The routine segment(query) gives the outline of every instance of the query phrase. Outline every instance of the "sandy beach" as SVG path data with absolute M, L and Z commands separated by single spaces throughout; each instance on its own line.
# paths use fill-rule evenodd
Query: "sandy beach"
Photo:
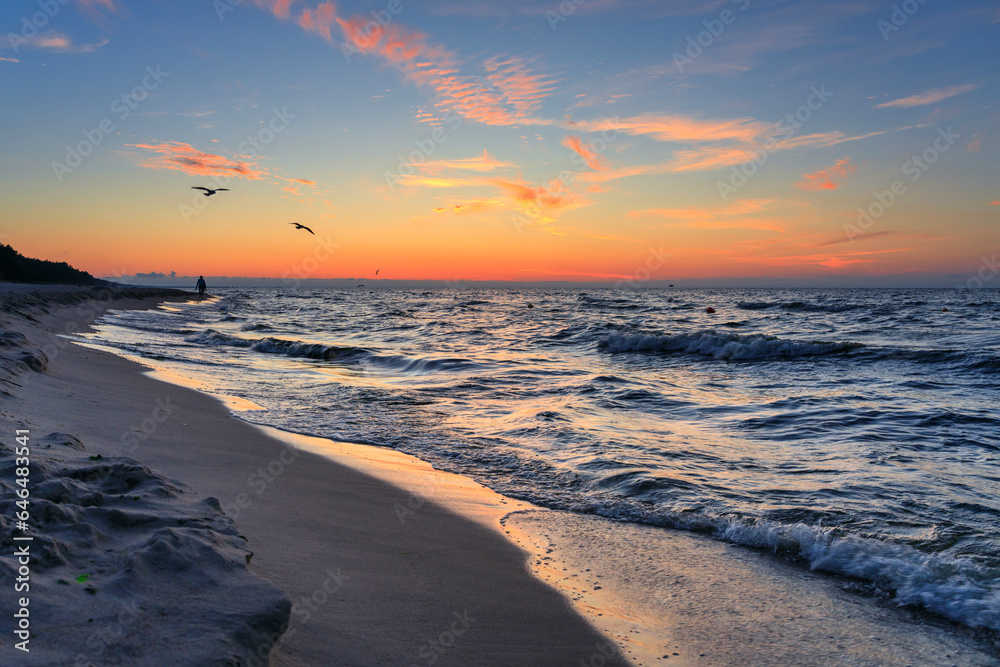
M 287 627 L 267 627 L 253 637 L 221 642 L 230 655 L 220 654 L 210 664 L 312 665 L 443 664 L 587 664 L 596 655 L 600 664 L 625 664 L 611 643 L 574 612 L 560 594 L 528 573 L 523 553 L 499 533 L 411 493 L 308 452 L 295 449 L 232 417 L 222 403 L 193 390 L 145 377 L 139 364 L 73 344 L 49 355 L 47 372 L 26 371 L 12 380 L 2 411 L 3 443 L 13 445 L 15 429 L 29 430 L 37 439 L 52 433 L 70 433 L 81 442 L 90 456 L 134 458 L 168 478 L 181 481 L 197 499 L 215 498 L 246 539 L 246 549 L 253 554 L 247 569 L 281 589 L 291 604 Z M 69 608 L 73 603 L 55 583 L 37 594 L 38 619 L 30 656 L 15 654 L 7 632 L 1 645 L 5 658 L 21 664 L 63 664 L 84 646 L 92 628 L 89 620 L 66 612 L 59 627 L 46 627 L 44 607 Z M 197 626 L 200 620 L 185 613 L 184 598 L 170 600 L 167 624 L 177 631 L 161 632 L 154 625 L 140 637 L 147 655 L 185 655 L 189 626 Z M 24 333 L 29 341 L 49 340 L 47 331 L 83 328 L 90 313 L 69 308 L 32 316 L 38 323 L 8 315 L 3 328 Z M 122 664 L 151 664 L 123 637 L 89 647 L 91 664 L 104 664 L 111 655 Z M 216 601 L 219 615 L 254 591 L 248 588 Z M 125 590 L 108 604 L 112 616 L 132 592 Z M 91 574 L 95 602 L 102 598 L 100 574 Z M 197 657 L 173 664 L 208 664 Z M 178 572 L 162 571 L 162 577 L 181 578 Z M 137 303 L 121 302 L 112 307 L 136 307 Z M 249 634 L 236 628 L 233 637 Z
M 81 331 L 105 308 L 154 308 L 165 296 L 94 303 L 53 295 L 20 297 L 3 313 L 5 367 L 0 439 L 11 458 L 17 430 L 30 431 L 33 470 L 49 487 L 46 513 L 33 503 L 34 534 L 62 539 L 56 558 L 32 564 L 30 655 L 13 648 L 11 619 L 4 619 L 0 650 L 5 664 L 430 665 L 837 665 L 992 665 L 997 659 L 972 636 L 942 623 L 843 590 L 836 581 L 789 566 L 772 555 L 713 542 L 695 535 L 548 510 L 501 496 L 465 478 L 433 470 L 428 464 L 391 450 L 290 434 L 244 423 L 233 412 L 254 406 L 213 398 L 124 358 L 51 336 L 53 332 Z M 11 554 L 14 505 L 10 499 L 4 509 L 5 579 L 17 571 Z M 5 461 L 3 480 L 13 499 L 13 466 Z M 69 523 L 89 525 L 86 540 Z M 105 484 L 100 496 L 83 483 Z M 111 482 L 133 479 L 124 491 Z

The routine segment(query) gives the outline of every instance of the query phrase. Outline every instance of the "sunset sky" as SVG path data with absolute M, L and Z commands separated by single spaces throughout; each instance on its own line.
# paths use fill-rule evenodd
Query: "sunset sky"
M 565 0 L 371 0 L 220 0 L 133 2 L 118 0 L 14 0 L 0 7 L 0 75 L 3 142 L 0 154 L 0 240 L 31 256 L 68 262 L 99 277 L 155 272 L 189 275 L 322 278 L 369 277 L 432 280 L 687 280 L 729 285 L 772 279 L 806 284 L 953 285 L 974 274 L 1000 250 L 1000 11 L 995 1 Z M 230 189 L 207 198 L 191 186 Z M 292 228 L 290 221 L 310 226 L 316 235 Z

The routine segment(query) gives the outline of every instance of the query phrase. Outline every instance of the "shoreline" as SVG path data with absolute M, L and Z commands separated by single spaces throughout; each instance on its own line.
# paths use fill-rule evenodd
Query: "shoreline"
M 88 373 L 114 376 L 148 398 L 180 395 L 190 408 L 144 434 L 141 420 L 119 422 L 118 432 L 136 425 L 144 440 L 126 438 L 142 463 L 187 483 L 202 497 L 215 496 L 255 551 L 251 569 L 284 589 L 293 602 L 291 632 L 276 643 L 271 665 L 325 664 L 315 642 L 329 641 L 329 632 L 314 632 L 314 625 L 330 622 L 340 631 L 334 645 L 364 643 L 336 657 L 348 664 L 508 664 L 628 664 L 612 653 L 611 637 L 634 664 L 856 664 L 936 664 L 944 655 L 950 664 L 989 665 L 996 661 L 970 638 L 946 625 L 842 591 L 842 581 L 779 562 L 768 554 L 722 544 L 697 535 L 548 510 L 498 495 L 465 478 L 437 471 L 424 462 L 391 449 L 337 442 L 252 425 L 231 415 L 220 397 L 152 379 L 147 367 L 88 346 L 69 346 L 92 362 L 59 379 L 80 383 Z M 468 569 L 460 580 L 481 585 L 495 562 L 511 570 L 502 579 L 521 586 L 521 605 L 488 598 L 506 612 L 490 614 L 457 609 L 455 592 L 443 589 L 456 578 L 433 569 L 455 563 Z M 306 548 L 270 544 L 288 535 L 269 526 L 302 499 L 332 495 L 347 517 L 326 515 L 328 526 L 307 520 L 293 521 Z M 530 598 L 551 612 L 533 617 L 532 628 L 538 638 L 568 623 L 583 639 L 543 655 L 543 639 L 513 655 L 505 643 L 525 636 L 505 621 L 532 612 Z M 215 432 L 240 442 L 253 442 L 254 461 L 243 462 L 241 477 L 223 480 L 233 450 L 214 446 L 209 456 L 193 450 L 186 431 Z M 424 596 L 420 604 L 394 596 L 367 568 L 374 566 Z M 324 545 L 334 556 L 324 576 L 287 572 L 289 562 L 315 562 Z M 372 635 L 375 618 L 389 618 L 398 632 L 422 640 L 416 644 Z M 107 431 L 95 413 L 76 425 L 88 446 Z M 399 610 L 408 603 L 426 613 L 453 606 L 437 625 L 413 623 L 412 613 Z M 334 607 L 363 607 L 367 590 L 378 595 L 382 609 L 368 610 L 363 623 Z M 456 629 L 469 640 L 493 641 L 477 658 L 472 658 Z M 349 546 L 317 535 L 325 529 L 352 536 Z M 489 552 L 474 565 L 467 561 L 483 555 L 464 542 L 471 536 Z M 351 492 L 322 490 L 333 480 L 347 481 Z M 419 564 L 385 553 L 387 543 L 400 550 L 395 556 L 421 556 Z M 498 635 L 486 640 L 474 636 L 486 625 Z M 423 582 L 445 582 L 437 591 L 414 583 L 417 576 Z M 49 326 L 59 326 L 59 312 L 49 315 Z M 365 528 L 354 524 L 374 518 L 378 524 Z M 434 638 L 453 643 L 446 651 Z M 342 630 L 351 621 L 357 631 Z M 122 401 L 136 398 L 122 391 Z M 450 539 L 444 546 L 434 536 Z
M 628 664 L 603 637 L 572 609 L 563 596 L 528 573 L 523 552 L 499 533 L 455 513 L 431 500 L 412 508 L 409 492 L 268 436 L 258 428 L 234 418 L 220 401 L 194 390 L 145 377 L 146 368 L 129 360 L 66 341 L 44 373 L 32 371 L 23 387 L 12 388 L 1 419 L 5 429 L 30 427 L 33 432 L 65 431 L 79 438 L 92 456 L 130 456 L 170 478 L 180 480 L 200 498 L 217 498 L 253 552 L 248 569 L 282 589 L 292 603 L 290 627 L 269 646 L 271 665 L 350 664 L 575 664 L 589 661 L 597 650 L 604 664 Z M 69 324 L 86 325 L 65 308 L 27 320 L 6 316 L 3 326 L 42 341 L 46 332 L 66 331 Z M 243 658 L 243 664 L 267 664 L 267 650 Z M 397 505 L 414 511 L 400 520 Z M 168 405 L 167 417 L 153 411 Z

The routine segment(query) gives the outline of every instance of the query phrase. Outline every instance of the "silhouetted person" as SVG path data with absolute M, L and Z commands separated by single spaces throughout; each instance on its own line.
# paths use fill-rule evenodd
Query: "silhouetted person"
M 207 286 L 203 276 L 200 276 L 196 284 L 197 289 L 200 297 L 204 296 Z

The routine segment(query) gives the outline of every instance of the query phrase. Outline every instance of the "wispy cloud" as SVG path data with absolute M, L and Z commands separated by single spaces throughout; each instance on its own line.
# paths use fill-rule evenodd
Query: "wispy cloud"
M 369 15 L 339 16 L 334 2 L 325 2 L 311 9 L 303 9 L 296 15 L 289 0 L 255 0 L 256 4 L 283 19 L 292 19 L 304 30 L 318 35 L 347 55 L 362 54 L 382 59 L 395 68 L 408 80 L 417 85 L 433 90 L 436 97 L 435 106 L 440 110 L 454 112 L 469 120 L 494 125 L 552 124 L 546 120 L 533 117 L 542 102 L 553 90 L 556 82 L 549 77 L 532 72 L 526 60 L 511 56 L 496 56 L 486 59 L 477 73 L 462 64 L 461 60 L 443 46 L 431 43 L 425 34 L 395 22 L 384 26 L 373 22 Z M 344 42 L 339 44 L 334 28 L 338 28 Z
M 562 144 L 577 153 L 591 169 L 598 171 L 604 171 L 608 169 L 602 158 L 587 146 L 586 147 L 578 136 L 568 136 L 563 139 Z
M 908 252 L 918 249 L 914 247 L 835 254 L 814 254 L 764 257 L 734 256 L 729 257 L 730 261 L 741 262 L 757 262 L 771 266 L 780 267 L 808 265 L 813 266 L 824 266 L 835 269 L 873 263 L 877 261 L 873 256 L 877 255 Z
M 119 3 L 114 0 L 76 0 L 77 4 L 83 12 L 90 18 L 99 22 L 103 22 L 104 13 L 120 15 L 121 9 Z
M 504 199 L 499 197 L 481 197 L 455 201 L 446 206 L 435 208 L 434 211 L 438 213 L 450 213 L 456 215 L 464 215 L 482 213 L 498 209 L 505 208 L 507 205 Z
M 691 228 L 727 229 L 755 229 L 781 232 L 785 230 L 786 223 L 775 217 L 774 211 L 783 208 L 801 208 L 809 204 L 794 200 L 772 199 L 747 199 L 723 205 L 699 206 L 680 208 L 659 208 L 630 211 L 628 217 L 632 219 L 646 217 L 666 218 L 671 224 L 685 226 Z
M 20 61 L 19 59 L 6 57 L 0 57 L 0 62 L 6 62 L 19 63 Z
M 45 49 L 60 53 L 85 53 L 93 51 L 104 46 L 109 43 L 109 38 L 103 38 L 98 42 L 90 44 L 75 44 L 72 39 L 63 33 L 55 31 L 50 31 L 39 35 L 27 44 L 33 48 Z
M 594 183 L 641 175 L 716 170 L 735 166 L 758 158 L 763 154 L 796 149 L 810 149 L 825 148 L 884 134 L 924 126 L 914 125 L 852 136 L 839 131 L 787 137 L 787 130 L 778 125 L 749 119 L 721 120 L 703 120 L 680 116 L 645 116 L 638 119 L 606 119 L 601 121 L 568 123 L 569 126 L 587 131 L 616 131 L 649 135 L 659 140 L 677 143 L 703 144 L 675 150 L 671 160 L 660 164 L 631 166 L 594 173 L 579 174 L 579 180 Z
M 616 130 L 632 135 L 648 135 L 662 142 L 705 143 L 723 141 L 733 141 L 746 144 L 756 143 L 759 139 L 773 133 L 775 128 L 773 124 L 749 118 L 723 119 L 699 119 L 681 115 L 657 114 L 643 114 L 637 116 L 602 120 L 590 122 L 575 122 L 568 125 L 588 131 Z
M 489 172 L 516 167 L 513 163 L 501 161 L 490 155 L 485 149 L 482 155 L 477 157 L 429 161 L 415 165 L 419 171 L 425 174 L 438 174 L 447 170 L 455 170 L 479 172 Z
M 796 187 L 806 191 L 829 190 L 836 189 L 846 181 L 848 176 L 858 168 L 850 162 L 850 158 L 844 158 L 837 161 L 834 165 L 811 174 L 803 174 L 804 181 L 795 183 Z
M 933 104 L 946 99 L 975 90 L 978 86 L 971 84 L 967 84 L 950 87 L 930 90 L 911 96 L 879 104 L 874 108 L 908 108 L 918 106 Z
M 810 247 L 817 248 L 869 240 L 875 238 L 897 234 L 900 232 L 893 230 L 884 230 L 875 232 L 856 235 L 849 238 L 842 235 L 832 240 L 816 244 Z
M 152 154 L 140 165 L 147 168 L 177 170 L 191 175 L 235 177 L 259 180 L 267 176 L 267 171 L 257 166 L 253 160 L 239 161 L 201 151 L 185 143 L 177 142 L 163 142 L 158 144 L 126 144 L 126 146 L 140 149 Z
M 280 18 L 285 19 L 290 16 L 290 10 L 292 3 L 296 0 L 254 0 L 255 4 L 260 7 L 269 10 L 276 16 Z

